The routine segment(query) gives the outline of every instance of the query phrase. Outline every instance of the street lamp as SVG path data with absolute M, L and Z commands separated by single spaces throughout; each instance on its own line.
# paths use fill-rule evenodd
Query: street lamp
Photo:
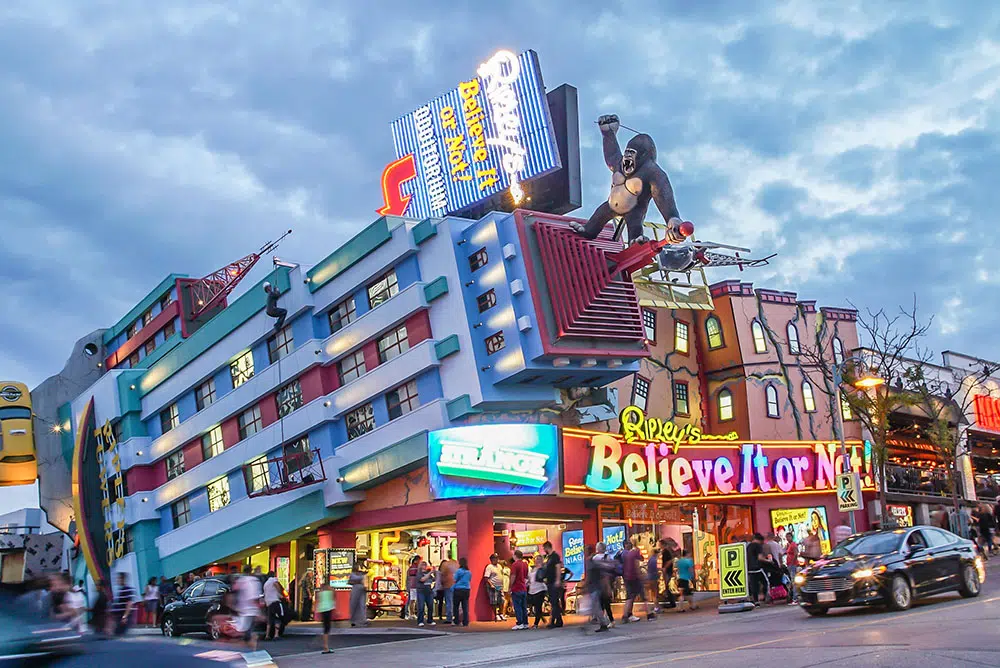
M 860 364 L 862 368 L 866 370 L 864 374 L 853 382 L 854 387 L 865 390 L 875 388 L 886 383 L 884 379 L 870 372 L 864 359 L 857 355 L 853 355 L 832 365 L 832 372 L 835 389 L 836 388 L 839 405 L 835 411 L 836 417 L 839 421 L 840 449 L 843 465 L 843 473 L 851 473 L 850 461 L 847 452 L 845 438 L 845 428 L 843 412 L 844 399 L 840 389 L 843 383 L 843 371 L 848 363 Z M 856 533 L 856 524 L 854 511 L 849 511 L 850 528 L 852 533 Z

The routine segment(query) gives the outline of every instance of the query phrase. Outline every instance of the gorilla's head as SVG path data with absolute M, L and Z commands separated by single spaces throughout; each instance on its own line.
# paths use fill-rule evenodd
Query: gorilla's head
M 653 139 L 647 134 L 638 134 L 629 141 L 623 154 L 621 166 L 623 172 L 626 176 L 630 176 L 646 163 L 656 161 L 656 148 Z

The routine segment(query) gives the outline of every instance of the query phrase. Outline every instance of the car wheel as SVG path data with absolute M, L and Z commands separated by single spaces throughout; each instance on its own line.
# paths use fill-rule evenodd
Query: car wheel
M 967 564 L 962 567 L 958 590 L 961 596 L 967 598 L 977 597 L 981 590 L 979 578 L 977 570 L 971 565 Z
M 171 616 L 165 616 L 161 624 L 161 631 L 164 636 L 171 637 L 176 637 L 180 635 L 174 620 Z
M 824 616 L 828 613 L 829 609 L 825 607 L 809 606 L 804 607 L 804 608 L 808 615 L 816 617 Z
M 208 626 L 208 634 L 213 641 L 219 640 L 221 636 L 221 628 L 217 618 L 214 615 L 213 618 L 209 621 Z
M 373 608 L 368 608 L 366 614 L 367 619 L 373 620 L 382 612 Z
M 896 575 L 890 584 L 889 603 L 891 609 L 899 611 L 906 610 L 911 607 L 913 600 L 912 589 L 907 579 L 901 575 Z

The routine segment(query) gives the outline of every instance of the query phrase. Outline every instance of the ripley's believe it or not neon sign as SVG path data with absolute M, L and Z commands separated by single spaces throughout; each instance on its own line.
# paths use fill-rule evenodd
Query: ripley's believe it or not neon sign
M 616 435 L 564 429 L 562 437 L 564 493 L 573 495 L 668 498 L 725 498 L 790 494 L 829 493 L 836 488 L 836 474 L 843 470 L 838 443 L 806 442 L 756 442 L 671 445 L 665 442 L 626 441 Z M 870 446 L 853 441 L 848 446 L 851 469 L 862 473 L 864 488 L 873 489 Z
M 700 427 L 691 424 L 682 426 L 668 420 L 648 417 L 641 408 L 631 405 L 621 411 L 619 418 L 621 434 L 626 443 L 643 442 L 649 443 L 664 442 L 672 445 L 675 449 L 683 443 L 688 443 L 694 445 L 704 442 L 715 441 L 730 442 L 739 440 L 739 435 L 735 430 L 723 435 L 704 434 Z

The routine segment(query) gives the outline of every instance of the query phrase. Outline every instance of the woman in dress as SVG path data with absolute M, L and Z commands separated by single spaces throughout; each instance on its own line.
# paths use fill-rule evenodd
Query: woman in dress
M 367 618 L 366 594 L 365 581 L 365 572 L 363 564 L 358 563 L 355 567 L 348 579 L 351 589 L 350 594 L 350 612 L 351 626 L 366 626 L 370 623 Z

